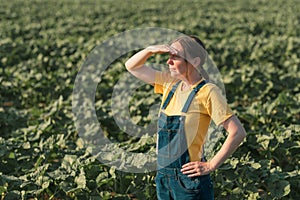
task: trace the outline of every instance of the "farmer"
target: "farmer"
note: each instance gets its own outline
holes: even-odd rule
[[[158,123],[158,144],[157,142],[158,156],[157,163],[158,169],[157,174],[155,179],[158,199],[164,200],[173,199],[183,200],[196,199],[210,200],[214,199],[213,184],[211,180],[210,173],[217,169],[236,149],[247,135],[239,120],[230,108],[228,107],[226,99],[222,94],[217,86],[209,81],[209,76],[204,69],[203,66],[206,61],[207,54],[204,46],[200,39],[194,36],[181,36],[175,40],[169,45],[156,45],[150,46],[140,51],[127,60],[125,64],[127,70],[136,77],[145,82],[154,85],[154,92],[162,94],[162,102],[159,114]],[[211,160],[207,161],[204,155],[204,144],[205,140],[211,120],[218,126],[223,126],[228,133],[228,135],[220,150],[213,156]],[[148,58],[155,54],[168,54],[169,58],[167,62],[169,69],[167,72],[161,72],[145,65]]]

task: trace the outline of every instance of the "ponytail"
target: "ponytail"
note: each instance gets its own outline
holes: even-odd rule
[[[207,59],[207,51],[204,44],[197,36],[192,35],[188,36],[198,43],[201,47],[202,50],[204,50],[200,52],[200,57],[201,61],[199,67],[198,65],[197,70],[205,80],[209,81],[209,76],[205,69],[204,70],[203,66],[205,63]]]

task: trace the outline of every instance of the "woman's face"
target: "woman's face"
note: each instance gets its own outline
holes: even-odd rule
[[[185,77],[186,77],[188,65],[188,62],[183,58],[178,55],[183,55],[183,49],[179,42],[176,42],[172,44],[171,47],[177,50],[178,54],[170,54],[167,63],[169,65],[169,69],[172,77],[181,78],[184,76]]]

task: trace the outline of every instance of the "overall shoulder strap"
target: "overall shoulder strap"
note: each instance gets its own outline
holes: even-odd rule
[[[166,107],[167,107],[175,92],[180,82],[179,80],[176,84],[174,84],[172,88],[168,94],[168,95],[164,103],[163,104],[162,109],[166,109]]]
[[[187,112],[190,105],[193,99],[196,94],[201,88],[203,86],[206,84],[206,81],[204,80],[202,81],[194,88],[193,89],[189,95],[187,101],[186,101],[184,106],[182,110],[183,113],[186,113]]]

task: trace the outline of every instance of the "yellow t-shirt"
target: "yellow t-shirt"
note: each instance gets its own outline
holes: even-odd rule
[[[204,144],[207,133],[211,120],[212,119],[216,125],[219,125],[234,114],[228,106],[226,99],[222,94],[220,89],[216,85],[212,83],[207,83],[198,91],[191,104],[186,114],[181,112],[181,111],[192,89],[184,91],[180,90],[182,83],[181,81],[178,86],[173,96],[165,110],[163,111],[167,116],[176,115],[186,115],[185,128],[185,132],[187,140],[190,159],[192,161],[199,161],[202,156],[202,145]],[[180,80],[171,77],[169,73],[165,72],[158,72],[156,73],[154,89],[155,93],[162,94],[162,103],[164,102],[167,96],[173,85]],[[192,87],[194,87],[203,80],[201,80]]]

